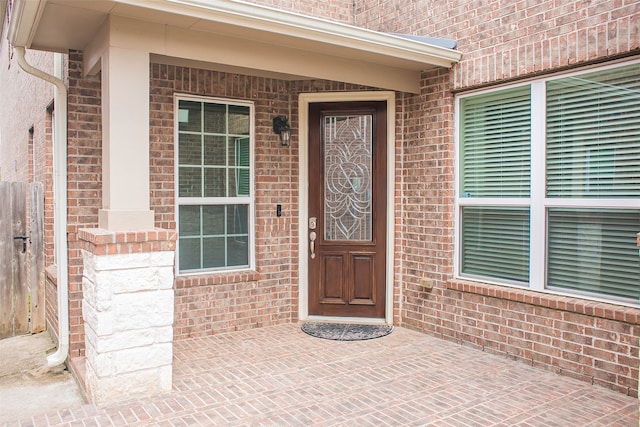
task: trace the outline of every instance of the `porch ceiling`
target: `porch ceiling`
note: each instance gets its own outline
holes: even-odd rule
[[[89,46],[107,21],[117,19],[165,28],[163,36],[180,33],[183,41],[188,33],[193,41],[200,37],[211,41],[210,50],[215,51],[222,47],[220,40],[224,40],[226,49],[230,44],[239,50],[238,60],[229,55],[210,58],[183,57],[174,50],[160,49],[153,43],[149,53],[172,58],[206,62],[210,68],[236,69],[289,78],[332,78],[336,80],[413,92],[419,91],[419,72],[438,67],[449,68],[460,60],[461,53],[436,42],[382,33],[352,26],[233,0],[14,0],[9,31],[9,41],[14,45],[40,50],[66,52],[70,49],[83,50]],[[247,61],[248,56],[254,56],[257,50],[273,60]],[[377,77],[367,78],[373,69]],[[315,63],[332,65],[324,66],[309,65]]]

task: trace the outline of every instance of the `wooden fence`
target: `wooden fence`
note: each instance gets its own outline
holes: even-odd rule
[[[44,263],[44,192],[42,183],[0,182],[0,339],[30,333],[41,332],[45,327],[45,314],[44,286],[45,282]]]

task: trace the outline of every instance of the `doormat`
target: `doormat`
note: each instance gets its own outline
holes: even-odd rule
[[[315,322],[305,322],[302,326],[302,331],[312,336],[324,339],[342,341],[353,341],[368,340],[382,337],[390,334],[393,330],[393,326],[387,325],[374,325],[352,324],[337,323]]]

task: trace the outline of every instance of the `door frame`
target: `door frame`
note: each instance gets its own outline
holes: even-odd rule
[[[299,147],[299,248],[298,252],[299,258],[298,280],[299,286],[299,320],[306,320],[311,319],[324,320],[375,323],[393,324],[394,267],[395,251],[395,213],[394,209],[395,189],[395,92],[389,91],[371,91],[367,92],[338,92],[316,93],[300,93],[298,105],[299,111],[298,135]],[[308,311],[308,220],[309,216],[308,209],[309,190],[308,159],[309,152],[308,145],[308,108],[310,103],[327,102],[350,102],[353,101],[386,101],[387,107],[387,174],[386,178],[387,189],[386,254],[385,319],[371,319],[316,316],[309,316]]]

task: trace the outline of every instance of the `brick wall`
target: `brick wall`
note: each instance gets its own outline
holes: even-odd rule
[[[157,227],[175,231],[173,93],[251,100],[255,102],[256,126],[255,174],[256,178],[256,271],[228,274],[223,273],[176,278],[175,326],[176,339],[288,322],[298,316],[297,264],[291,260],[297,260],[298,200],[298,165],[296,140],[290,148],[280,147],[271,127],[273,115],[288,115],[291,104],[291,123],[297,122],[296,91],[357,90],[354,86],[333,82],[287,82],[269,79],[156,64],[152,64],[150,96],[150,200]],[[69,58],[69,208],[69,282],[70,296],[71,358],[84,356],[84,336],[81,307],[82,291],[82,259],[77,234],[78,229],[98,227],[98,211],[101,205],[101,140],[100,77],[81,77],[82,54],[72,51]],[[55,275],[49,270],[48,297],[55,298]],[[276,204],[282,204],[283,216],[278,219],[275,215]],[[50,318],[50,323],[56,324],[55,318]],[[50,317],[56,313],[48,310]]]
[[[250,272],[191,275],[176,278],[176,291],[174,332],[177,339],[289,322],[297,318],[298,308],[297,250],[298,246],[298,171],[297,142],[294,137],[291,147],[280,147],[278,137],[272,132],[272,118],[277,115],[289,116],[292,125],[297,124],[297,93],[302,92],[315,92],[329,90],[356,90],[362,88],[335,82],[293,82],[157,64],[151,64],[151,92],[150,165],[151,207],[155,213],[155,226],[175,230],[174,167],[174,94],[185,94],[254,101],[255,105],[256,146],[255,151],[255,196],[256,270]],[[276,217],[276,204],[282,204],[282,217]]]
[[[45,254],[45,267],[54,263],[54,229],[53,225],[54,211],[53,178],[53,122],[52,109],[47,111],[44,126],[45,137],[43,143],[35,146],[33,164],[34,162],[34,182],[43,182],[44,188],[44,232]]]
[[[255,101],[256,142],[255,155],[255,194],[256,272],[224,273],[178,277],[175,286],[176,290],[174,331],[176,339],[268,325],[291,321],[297,311],[296,289],[297,282],[292,273],[292,234],[297,228],[297,159],[292,148],[280,147],[276,136],[271,129],[271,118],[276,115],[288,115],[289,95],[288,83],[283,81],[156,64],[151,65],[151,94],[150,163],[151,207],[155,212],[156,227],[175,229],[174,170],[174,93]],[[282,204],[283,217],[276,217],[276,204]]]
[[[58,319],[57,281],[56,269],[54,265],[49,265],[46,269],[45,292],[45,314],[47,329],[54,340],[58,343],[58,328],[59,324]]]
[[[441,1],[396,2],[392,7],[388,1],[358,1],[356,22],[379,31],[408,33],[456,39],[464,58],[451,72],[437,71],[423,74],[421,95],[403,95],[401,130],[397,136],[402,139],[400,237],[401,256],[396,269],[396,281],[401,284],[400,324],[445,338],[500,354],[633,395],[638,393],[638,343],[640,310],[625,307],[483,284],[453,280],[454,232],[454,115],[452,90],[462,90],[570,67],[639,52],[640,34],[637,19],[640,3],[618,1],[588,2],[525,1],[509,2]]]
[[[261,5],[311,16],[320,17],[328,20],[352,24],[354,17],[354,9],[352,0],[333,0],[329,1],[307,0],[249,0],[249,2]]]
[[[82,76],[82,56],[81,52],[71,51],[68,60],[68,98],[69,116],[68,139],[68,224],[67,228],[69,251],[69,314],[70,336],[70,358],[84,357],[84,325],[82,317],[82,283],[83,263],[80,243],[77,236],[79,228],[92,228],[98,226],[98,212],[102,204],[102,186],[101,159],[102,155],[101,106],[101,87],[100,76]]]
[[[638,337],[640,333],[640,309],[563,297],[479,283],[453,281],[454,237],[454,157],[452,96],[446,71],[424,74],[424,94],[420,96],[405,96],[403,104],[405,118],[402,163],[401,259],[396,280],[401,283],[400,320],[402,325],[510,357],[632,395],[638,394]]]
[[[637,394],[638,310],[487,285],[453,281],[454,156],[453,89],[461,90],[638,51],[640,46],[637,15],[640,7],[637,2],[488,1],[356,1],[355,13],[351,1],[332,2],[263,0],[258,3],[388,32],[400,32],[457,39],[464,58],[451,72],[440,70],[423,74],[420,95],[398,94],[397,111],[396,216],[395,305],[394,319],[400,324],[505,355],[632,394]],[[289,114],[294,127],[297,122],[297,93],[366,89],[336,82],[289,82],[217,72],[151,64],[150,195],[156,226],[175,231],[173,93],[253,100],[256,107],[256,272],[229,274],[223,273],[176,278],[174,336],[179,339],[296,320],[297,313],[298,183],[297,140],[288,148],[280,147],[271,129],[271,117]],[[84,334],[81,309],[82,262],[77,229],[96,227],[101,200],[101,142],[100,77],[81,77],[82,55],[72,51],[69,57],[69,261],[71,357],[84,356]],[[2,178],[14,178],[13,161],[28,164],[28,127],[3,130],[3,140],[14,134],[19,151],[0,151]],[[46,105],[52,98],[50,87],[37,80],[29,84],[47,100],[17,123],[46,121]],[[14,73],[13,80],[25,79],[3,46],[0,73]],[[33,157],[47,157],[47,148],[38,148],[47,124],[34,126]],[[55,274],[48,274],[47,299],[55,303]],[[1,103],[18,112],[25,107],[12,97],[13,103]],[[282,204],[283,217],[275,217],[275,204]],[[51,325],[55,325],[54,311],[47,310]],[[41,173],[37,161],[33,168],[34,177]]]
[[[361,0],[356,3],[356,22],[362,26],[384,32],[397,32],[458,40],[458,50],[464,53],[461,63],[455,67],[452,76],[453,88],[460,89],[573,65],[632,52],[640,53],[640,3],[633,1],[612,0],[594,1],[519,0],[506,2],[498,0],[482,1],[465,1],[455,0],[433,1],[426,0],[393,2],[377,0]]]

